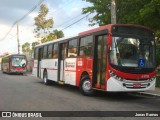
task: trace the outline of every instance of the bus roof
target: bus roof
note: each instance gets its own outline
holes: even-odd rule
[[[153,32],[155,32],[153,30],[147,27],[139,25],[133,24],[109,24],[102,26],[89,30],[82,32],[81,31],[78,35],[67,37],[62,38],[51,41],[36,45],[35,47],[38,47],[49,44],[61,41],[73,38],[80,36],[84,36],[89,34],[101,31],[109,29],[108,30],[109,34],[110,33],[112,28],[112,26],[130,26],[142,28],[147,29]]]
[[[145,26],[133,24],[106,24],[108,25],[101,26],[87,31],[81,32],[77,35],[80,35],[81,36],[93,33],[100,31],[107,30],[108,28],[108,32],[111,32],[112,26],[130,26],[142,28],[147,29],[153,32],[155,31]]]
[[[61,41],[73,38],[78,37],[78,35],[74,35],[76,36],[63,37],[63,38],[56,39],[52,41],[47,42],[40,44],[39,44],[34,47],[38,47],[49,44]]]
[[[5,56],[2,58],[13,56],[26,56],[23,54],[10,54]]]
[[[79,33],[80,36],[86,35],[92,33],[94,33],[100,31],[107,30],[107,28],[108,28],[112,25],[110,24],[102,26],[101,26],[93,29],[82,32]]]

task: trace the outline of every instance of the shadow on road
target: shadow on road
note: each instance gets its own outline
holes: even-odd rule
[[[116,100],[121,101],[126,101],[130,100],[132,101],[144,99],[153,99],[151,98],[156,99],[154,98],[156,97],[152,96],[141,95],[135,92],[134,93],[132,92],[133,93],[129,92],[131,93],[127,92],[109,92],[99,91],[95,91],[95,94],[91,96],[86,96],[89,97],[93,97],[97,99],[105,100],[118,101]],[[35,83],[37,83],[45,86],[43,87],[50,87],[51,89],[53,88],[60,89],[60,90],[65,92],[63,93],[67,92],[71,92],[70,93],[78,95],[82,95],[79,90],[79,88],[74,86],[68,85],[64,84],[66,85],[61,85],[55,82],[53,82],[49,85],[44,85],[43,83],[43,81],[38,81]]]

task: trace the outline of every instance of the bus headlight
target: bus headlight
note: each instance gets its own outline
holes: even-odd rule
[[[113,71],[109,70],[110,76],[117,80],[121,81],[125,80],[124,79],[116,75]]]
[[[154,76],[153,78],[149,79],[149,82],[151,82],[157,77]]]

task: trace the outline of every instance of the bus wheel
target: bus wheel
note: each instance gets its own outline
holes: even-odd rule
[[[79,85],[80,90],[83,95],[89,96],[93,95],[94,92],[92,88],[91,90],[91,84],[89,76],[87,75],[88,76],[84,76],[81,78],[80,87]]]
[[[43,77],[43,81],[45,85],[49,85],[50,83],[50,81],[48,79],[47,71],[44,71]]]

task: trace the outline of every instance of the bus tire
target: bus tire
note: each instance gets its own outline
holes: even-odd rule
[[[94,90],[92,89],[91,88],[91,84],[90,79],[88,75],[86,75],[82,77],[81,80],[79,88],[81,93],[86,96],[90,96],[94,94]]]
[[[49,79],[48,81],[48,76],[47,71],[44,71],[43,76],[43,81],[45,85],[49,85],[50,83]]]

